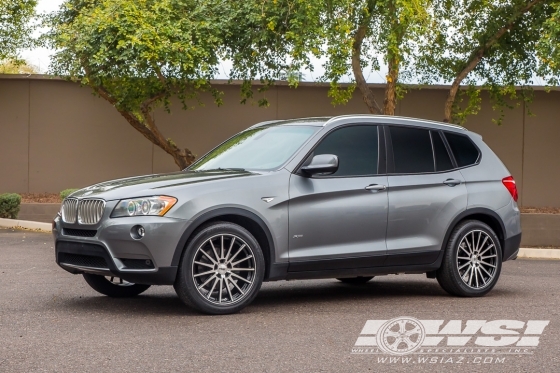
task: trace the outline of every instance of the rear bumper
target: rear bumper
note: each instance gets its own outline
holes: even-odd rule
[[[519,234],[512,236],[504,240],[503,257],[503,261],[512,260],[516,259],[519,252],[522,234],[520,232]]]

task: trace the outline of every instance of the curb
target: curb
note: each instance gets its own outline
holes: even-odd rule
[[[0,227],[6,228],[10,228],[14,227],[16,228],[20,228],[45,231],[50,233],[52,230],[52,224],[48,223],[39,222],[22,220],[0,218]]]
[[[560,259],[560,249],[550,249],[528,248],[520,248],[518,258],[525,258],[548,259]]]

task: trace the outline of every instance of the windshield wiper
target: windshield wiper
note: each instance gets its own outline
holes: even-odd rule
[[[217,171],[238,171],[243,172],[247,170],[243,168],[227,168],[217,167],[219,168],[209,169],[201,169],[193,170],[191,171],[198,172]]]

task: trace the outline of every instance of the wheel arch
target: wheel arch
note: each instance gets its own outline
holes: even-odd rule
[[[172,261],[172,266],[178,266],[183,252],[190,238],[194,236],[195,232],[204,225],[212,222],[225,221],[239,225],[248,230],[255,238],[261,247],[265,261],[265,280],[269,278],[271,267],[274,262],[275,254],[275,245],[270,230],[266,224],[259,216],[252,212],[244,209],[232,207],[220,208],[206,212],[195,219],[187,228],[183,233],[177,245]]]
[[[452,222],[446,232],[442,245],[442,250],[445,250],[452,232],[458,224],[466,220],[478,220],[488,225],[497,235],[500,243],[502,254],[504,254],[505,242],[505,234],[506,230],[503,221],[497,213],[487,208],[472,208],[464,211],[457,216]]]

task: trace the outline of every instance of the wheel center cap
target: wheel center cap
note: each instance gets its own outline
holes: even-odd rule
[[[227,265],[222,263],[218,265],[218,272],[219,274],[224,275],[227,271]]]

